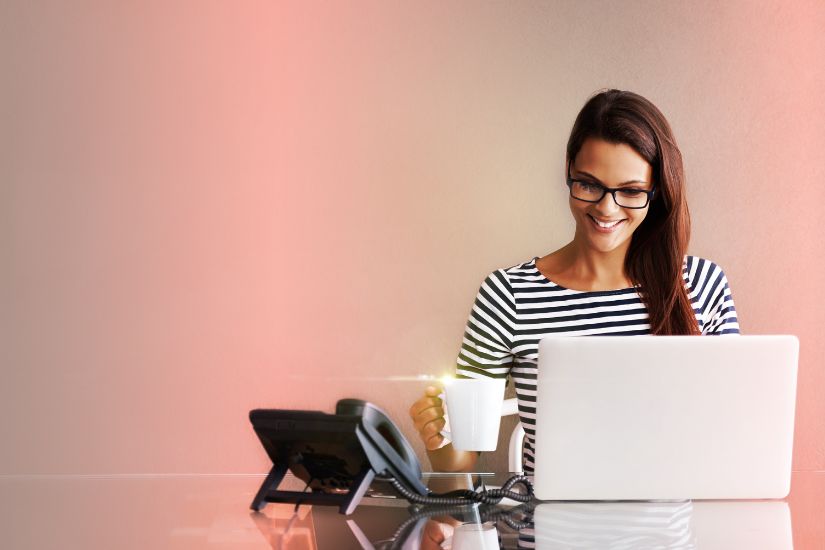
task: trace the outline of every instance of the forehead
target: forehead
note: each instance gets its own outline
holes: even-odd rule
[[[650,182],[652,175],[652,167],[641,155],[628,145],[623,143],[610,143],[600,139],[589,138],[583,144],[576,156],[575,161],[572,166],[575,170],[586,171],[606,183],[622,182],[635,179]]]

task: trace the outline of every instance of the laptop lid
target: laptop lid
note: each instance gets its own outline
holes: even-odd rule
[[[754,499],[786,497],[790,489],[790,482],[799,340],[794,336],[747,336],[712,337],[674,336],[630,336],[548,337],[539,342],[537,388],[535,494],[541,500]]]

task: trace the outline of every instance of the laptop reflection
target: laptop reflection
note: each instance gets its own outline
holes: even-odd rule
[[[679,501],[675,502],[552,502],[539,504],[534,513],[534,539],[527,530],[519,534],[519,547],[533,547],[543,550],[586,548],[591,549],[694,549],[767,548],[779,550],[793,549],[790,513],[787,503],[782,501]]]

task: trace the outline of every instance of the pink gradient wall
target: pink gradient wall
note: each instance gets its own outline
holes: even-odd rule
[[[744,333],[796,333],[802,340],[794,469],[825,469],[825,346],[821,335],[825,320],[825,248],[820,230],[825,193],[825,34],[825,3],[745,2],[356,3],[30,2],[12,0],[0,6],[2,78],[0,170],[1,284],[0,473],[263,472],[267,464],[245,418],[250,407],[331,408],[337,397],[360,396],[381,404],[412,434],[406,411],[422,385],[414,376],[450,371],[477,287],[487,272],[554,251],[573,235],[563,187],[564,146],[575,115],[589,95],[603,86],[630,89],[650,98],[669,118],[685,157],[694,229],[690,252],[719,262],[729,277]]]

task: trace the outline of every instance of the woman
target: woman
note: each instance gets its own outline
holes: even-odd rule
[[[535,387],[539,339],[551,335],[641,335],[739,334],[738,321],[724,272],[711,261],[686,255],[690,229],[689,211],[685,198],[682,158],[666,118],[650,101],[630,91],[606,90],[590,98],[576,118],[567,146],[567,184],[570,190],[569,205],[577,227],[572,241],[558,250],[511,267],[496,270],[483,280],[470,314],[457,364],[457,377],[512,377],[517,392],[520,419],[525,428],[524,473],[532,474],[534,465]],[[470,471],[477,460],[477,453],[456,451],[439,433],[446,422],[438,388],[428,387],[423,395],[409,410],[435,471]]]

